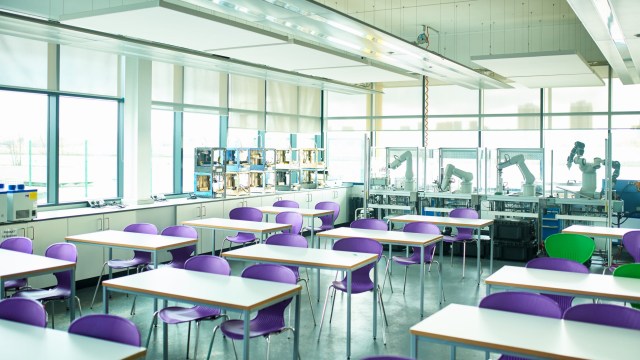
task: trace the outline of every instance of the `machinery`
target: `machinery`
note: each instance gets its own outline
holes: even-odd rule
[[[413,175],[413,166],[412,155],[410,151],[406,151],[399,156],[394,156],[394,160],[387,166],[391,169],[397,169],[401,165],[405,162],[404,190],[409,191],[414,191],[415,187],[415,181]]]
[[[225,195],[225,148],[195,147],[194,180],[194,195],[201,197],[219,197]]]
[[[534,187],[535,176],[531,172],[526,165],[524,155],[518,154],[519,155],[511,156],[505,155],[505,161],[501,162],[497,165],[498,176],[497,178],[496,195],[502,194],[504,190],[503,188],[502,171],[509,166],[516,165],[520,171],[525,181],[523,185],[522,196],[534,196],[535,192]]]
[[[8,197],[6,188],[4,183],[0,183],[0,223],[4,223],[8,222],[8,213],[7,215],[8,207]]]
[[[447,164],[439,187],[441,191],[445,192],[450,191],[450,186],[453,181],[452,177],[455,176],[461,179],[461,184],[459,192],[465,194],[470,194],[472,190],[472,186],[473,174],[462,170],[457,168],[451,164]]]
[[[26,189],[22,183],[17,185],[9,185],[9,190],[7,194],[8,212],[7,221],[32,221],[37,215],[37,189]]]
[[[593,158],[593,162],[589,162],[583,158],[585,148],[585,144],[577,140],[567,159],[567,166],[570,170],[573,164],[579,165],[579,168],[582,173],[582,184],[578,194],[582,197],[590,199],[596,199],[596,172],[602,165],[606,165],[607,161],[608,160],[597,157]],[[616,182],[620,172],[620,163],[617,161],[611,161],[611,166],[613,170],[611,181],[612,183],[612,188],[615,187]]]

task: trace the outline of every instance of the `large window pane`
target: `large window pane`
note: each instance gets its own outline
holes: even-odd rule
[[[378,96],[382,102],[382,113],[377,115],[387,116],[408,115],[414,115],[421,116],[422,112],[422,87],[400,87],[398,88],[384,88],[384,93]]]
[[[184,112],[183,118],[183,192],[193,192],[194,188],[194,151],[196,147],[219,147],[220,118],[216,115],[197,113],[188,113]]]
[[[491,114],[520,113],[540,113],[540,89],[495,89],[484,91],[484,113]]]
[[[364,132],[327,132],[327,163],[330,177],[340,179],[347,182],[362,182],[364,179]]]
[[[366,131],[368,128],[367,124],[369,123],[369,119],[347,119],[343,120],[331,119],[327,119],[327,125],[328,131]]]
[[[327,116],[332,117],[366,116],[368,114],[367,105],[367,98],[371,95],[350,95],[333,92],[327,92]]]
[[[287,132],[266,132],[265,135],[265,148],[284,149],[291,148],[291,134]]]
[[[637,100],[640,96],[640,85],[623,85],[619,79],[615,78],[612,81],[612,111],[640,111],[640,102]]]
[[[0,76],[0,84],[3,85],[43,89],[47,88],[47,52],[48,44],[44,42],[36,41],[3,35],[0,35]]]
[[[118,92],[118,55],[61,45],[60,50],[60,90],[72,92],[93,94],[109,96],[117,96]]]
[[[152,193],[173,193],[173,147],[174,143],[173,138],[174,113],[170,111],[152,110],[151,119],[151,146],[152,168],[152,180],[151,189]]]
[[[47,197],[47,95],[5,91],[0,91],[0,116],[2,127],[0,134],[0,183],[24,183],[30,187],[38,189],[38,203],[46,203]]]
[[[467,89],[459,86],[430,86],[428,92],[428,115],[450,115],[473,114],[478,114],[478,103],[479,91]]]
[[[605,79],[605,86],[583,87],[557,88],[546,90],[551,93],[551,112],[606,112],[608,108],[608,93]]]
[[[229,128],[228,133],[227,148],[237,148],[258,147],[258,131],[253,129]]]
[[[378,131],[375,133],[376,139],[376,147],[422,147],[422,131]]]
[[[80,201],[90,199],[98,199],[113,198],[117,196],[117,137],[118,103],[113,101],[68,97],[60,97],[60,132],[59,163],[60,171],[59,198],[60,202]]]

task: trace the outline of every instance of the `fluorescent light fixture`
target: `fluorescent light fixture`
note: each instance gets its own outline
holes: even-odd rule
[[[624,43],[624,36],[619,24],[617,21],[611,8],[611,6],[608,0],[595,0],[596,8],[600,16],[608,30],[611,37],[616,43]]]
[[[360,47],[356,45],[338,38],[332,36],[328,36],[325,38],[331,42],[341,45],[351,48],[355,50],[359,50],[360,52],[361,48]]]
[[[352,28],[348,26],[332,20],[327,20],[326,23],[336,28],[347,32],[354,35],[361,37],[365,37],[365,34],[362,32]]]

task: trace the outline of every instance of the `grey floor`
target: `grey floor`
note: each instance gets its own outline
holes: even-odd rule
[[[419,308],[419,272],[416,266],[409,268],[406,293],[402,295],[403,267],[395,266],[391,277],[395,292],[391,292],[388,283],[382,295],[388,317],[387,344],[383,344],[381,317],[378,318],[379,329],[377,340],[372,338],[372,298],[370,293],[353,295],[352,302],[352,359],[359,359],[368,355],[385,354],[409,356],[409,327],[420,321]],[[314,327],[305,290],[302,299],[302,316],[300,334],[301,343],[300,348],[302,359],[338,359],[346,357],[346,296],[337,295],[332,324],[328,322],[328,315],[321,335],[318,340],[320,315],[327,287],[336,273],[321,271],[321,294],[319,303],[315,287],[316,271],[310,271],[314,309],[318,325]],[[467,258],[466,278],[462,278],[462,257],[454,257],[452,265],[446,255],[442,271],[446,301],[442,306],[452,303],[476,305],[485,294],[485,285],[476,286],[476,258]],[[153,311],[151,298],[138,298],[136,316],[129,315],[132,298],[116,293],[110,301],[110,312],[129,318],[138,325],[144,341],[148,333]],[[186,359],[187,325],[169,325],[169,359]],[[437,299],[438,276],[435,267],[426,274],[425,291],[425,317],[440,309]],[[291,359],[293,339],[284,334],[271,338],[271,359]],[[218,335],[213,346],[212,359],[234,359],[231,341]],[[202,322],[197,359],[205,359],[213,328],[218,323]],[[420,359],[444,359],[449,357],[449,347],[433,345],[428,347],[420,343]],[[103,311],[101,300],[97,299],[93,309],[88,308],[94,288],[85,288],[77,290],[82,303],[84,314]],[[162,359],[161,327],[154,329],[148,351],[147,359]],[[251,341],[251,359],[266,359],[266,341],[257,337]],[[56,329],[66,330],[69,323],[68,314],[58,305],[56,315]],[[484,353],[458,348],[457,359],[482,359]],[[505,265],[524,266],[519,262],[494,261],[494,271]],[[232,275],[238,275],[246,263],[232,261]],[[483,278],[487,276],[489,264],[488,260],[482,259]],[[603,267],[592,265],[591,272],[601,272]],[[189,359],[193,357],[193,339],[194,333],[192,328],[192,339]],[[238,343],[236,347],[241,356],[242,344]]]

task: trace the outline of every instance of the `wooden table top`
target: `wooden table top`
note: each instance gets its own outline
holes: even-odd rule
[[[139,250],[145,250],[154,251],[159,250],[172,249],[195,244],[197,243],[197,238],[188,238],[162,235],[158,235],[130,232],[111,230],[101,231],[83,234],[68,236],[64,239],[69,242],[80,243],[110,247],[114,247],[129,248]]]
[[[384,243],[392,243],[404,245],[421,246],[426,246],[439,241],[444,237],[442,235],[434,234],[426,234],[406,232],[363,229],[345,227],[341,227],[321,232],[317,234],[319,237],[336,238],[359,237],[369,238]]]
[[[427,222],[438,225],[445,225],[466,227],[475,228],[479,228],[487,226],[493,224],[493,219],[475,219],[459,218],[435,216],[415,215],[403,215],[390,218],[390,222]]]
[[[290,224],[282,224],[266,222],[262,222],[217,218],[209,218],[205,219],[198,219],[183,221],[182,224],[190,226],[199,227],[211,228],[225,230],[243,231],[257,233],[267,233],[279,231],[292,228]]]
[[[26,277],[43,273],[50,273],[73,269],[76,265],[76,263],[38,255],[29,254],[2,249],[0,249],[0,278],[5,279]]]

